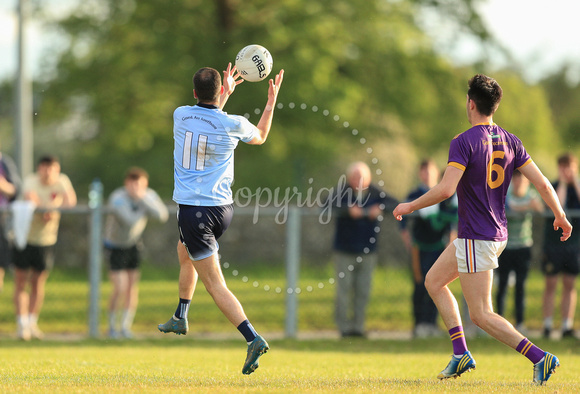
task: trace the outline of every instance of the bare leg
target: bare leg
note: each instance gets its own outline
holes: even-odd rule
[[[462,289],[469,308],[471,320],[479,327],[499,341],[515,349],[524,338],[508,321],[501,316],[493,312],[492,301],[492,293],[493,271],[488,269],[488,271],[473,273],[459,273]]]
[[[109,273],[109,278],[112,285],[112,289],[111,294],[109,301],[109,314],[113,314],[117,311],[119,302],[120,302],[121,295],[125,290],[127,286],[126,284],[127,280],[125,272],[122,270],[110,270]]]
[[[45,270],[39,272],[37,271],[32,271],[31,276],[31,285],[29,305],[29,314],[39,315],[42,308],[45,296],[45,287],[46,281],[49,275],[49,271]]]
[[[27,316],[29,312],[28,308],[29,306],[29,296],[26,290],[27,280],[28,282],[29,271],[16,268],[14,272],[14,295],[13,299],[17,316]]]
[[[123,269],[126,280],[126,285],[124,293],[124,307],[121,324],[121,334],[127,338],[132,338],[131,328],[133,323],[138,303],[138,285],[140,277],[140,271],[136,269],[129,269],[124,271]]]
[[[439,257],[427,274],[425,281],[425,285],[439,312],[448,330],[462,325],[458,303],[454,296],[447,285],[458,278],[457,262],[455,254],[456,249],[454,245],[450,244]]]
[[[140,271],[136,269],[132,269],[130,270],[126,270],[127,285],[125,291],[125,310],[136,310],[138,305],[139,287],[140,275]]]
[[[545,276],[545,287],[543,295],[543,318],[550,318],[553,316],[555,295],[557,284],[558,276],[556,275]]]
[[[561,314],[562,319],[569,319],[573,322],[574,318],[576,305],[577,295],[575,284],[576,276],[567,274],[564,274],[562,279],[563,287],[561,306]]]
[[[182,242],[178,241],[177,248],[178,258],[180,263],[179,286],[179,297],[183,299],[191,300],[194,294],[198,278],[198,274],[190,257],[185,247]]]
[[[214,300],[216,304],[229,321],[236,327],[246,320],[247,318],[240,303],[233,293],[228,289],[220,266],[217,253],[207,258],[193,262],[195,270],[204,284],[207,290]]]

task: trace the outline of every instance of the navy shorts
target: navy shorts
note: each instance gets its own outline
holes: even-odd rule
[[[178,225],[181,241],[185,246],[191,258],[195,261],[209,257],[219,250],[219,246],[217,241],[230,225],[233,217],[233,204],[221,206],[207,207],[183,205],[180,204],[178,208]]]
[[[109,267],[111,271],[126,270],[134,270],[139,268],[140,264],[140,256],[139,251],[137,246],[126,248],[118,248],[106,246],[106,250],[109,258],[110,267]]]
[[[580,248],[575,244],[570,244],[562,243],[555,247],[549,247],[545,249],[542,264],[542,270],[544,274],[548,276],[563,273],[573,275],[578,275],[580,271]]]
[[[39,272],[52,269],[54,264],[55,250],[55,245],[47,246],[40,246],[26,245],[25,250],[14,249],[14,264],[16,268],[24,270],[30,269],[34,271]]]

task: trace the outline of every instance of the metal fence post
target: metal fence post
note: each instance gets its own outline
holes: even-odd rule
[[[99,319],[100,309],[99,305],[100,297],[101,270],[102,256],[102,226],[103,204],[103,185],[99,179],[95,179],[90,185],[89,198],[90,222],[89,268],[89,282],[90,286],[89,303],[89,336],[95,338],[99,338]]]
[[[297,287],[300,265],[300,248],[301,226],[301,213],[299,207],[290,207],[289,212],[286,231],[286,279],[287,283],[286,290],[286,313],[285,336],[288,338],[295,338],[297,331],[297,312],[298,308],[297,291]]]

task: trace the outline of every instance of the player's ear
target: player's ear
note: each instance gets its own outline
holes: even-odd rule
[[[197,99],[198,98],[196,92],[194,88],[193,90],[194,99],[195,97]]]

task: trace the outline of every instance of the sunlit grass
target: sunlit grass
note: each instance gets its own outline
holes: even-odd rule
[[[223,269],[229,287],[239,298],[254,326],[264,332],[284,332],[287,291],[283,264]],[[87,334],[89,286],[86,272],[55,270],[47,282],[46,298],[39,325],[47,333],[64,333]],[[412,326],[411,298],[412,286],[409,270],[380,267],[375,272],[367,315],[367,330],[372,331],[410,331]],[[335,330],[334,317],[334,300],[335,292],[333,267],[329,264],[321,267],[302,267],[298,284],[300,291],[298,295],[298,330],[307,332],[323,330]],[[140,289],[140,301],[134,325],[134,332],[144,335],[155,335],[157,323],[165,322],[174,311],[177,304],[177,267],[161,270],[151,268],[145,264]],[[193,332],[206,333],[212,332],[231,333],[233,329],[211,299],[200,281],[189,314]],[[533,270],[528,281],[527,300],[527,328],[537,329],[541,328],[541,299],[543,288],[543,276],[538,272]],[[8,274],[4,290],[0,295],[0,336],[13,335],[16,329],[12,299],[13,279]],[[101,295],[100,332],[106,333],[107,305],[111,287],[104,274],[100,289]],[[513,289],[509,289],[507,304],[507,317],[513,321]],[[452,290],[460,296],[459,283],[452,283]],[[559,322],[558,310],[554,322]]]
[[[481,339],[473,342],[471,349],[477,361],[477,369],[459,379],[440,382],[434,377],[448,363],[451,347],[445,338],[428,341],[337,340],[297,341],[287,340],[271,341],[271,351],[261,358],[260,368],[250,376],[241,375],[241,367],[246,354],[244,340],[234,341],[193,340],[189,338],[168,337],[163,340],[120,342],[83,341],[72,343],[19,343],[2,341],[0,359],[11,361],[0,364],[0,385],[4,392],[178,392],[186,391],[203,392],[353,392],[479,392],[516,393],[543,390],[531,384],[532,364],[519,354],[490,339]],[[547,389],[551,392],[578,392],[580,388],[578,343],[550,343],[550,350],[559,355],[562,366],[550,380]]]

